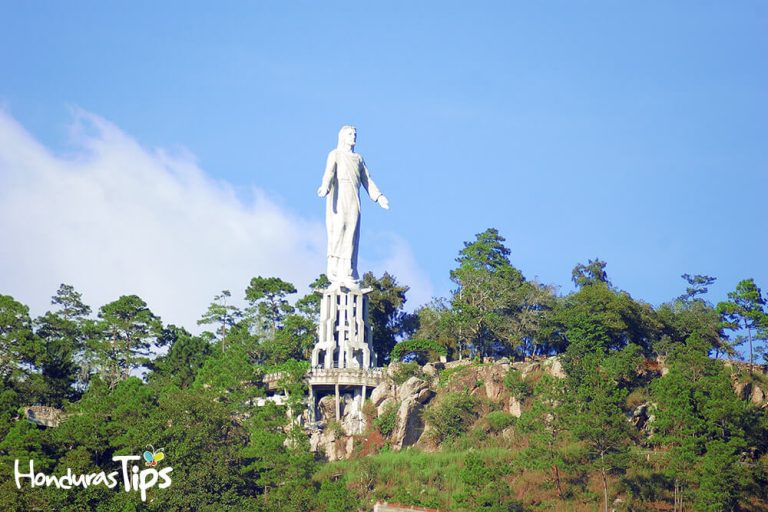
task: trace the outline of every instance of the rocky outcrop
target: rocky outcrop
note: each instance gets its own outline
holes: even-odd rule
[[[505,380],[512,370],[531,386],[545,374],[562,380],[566,375],[560,357],[538,358],[512,362],[506,359],[485,362],[481,364],[471,360],[427,364],[420,369],[398,363],[393,364],[385,370],[383,381],[368,394],[370,404],[363,408],[362,397],[349,394],[340,396],[340,419],[336,421],[336,404],[334,395],[323,396],[318,402],[319,428],[311,432],[310,443],[313,450],[323,453],[329,461],[350,458],[354,452],[359,454],[374,453],[386,445],[397,451],[412,445],[427,452],[440,449],[430,432],[437,429],[426,422],[424,413],[438,393],[468,393],[477,399],[476,403],[486,411],[477,411],[480,419],[490,410],[502,410],[519,419],[531,402],[523,396],[515,396],[515,392],[506,386]],[[768,407],[766,388],[756,379],[740,382],[739,376],[744,380],[744,373],[734,372],[733,389],[740,398],[752,402],[761,407]],[[655,404],[646,401],[628,412],[627,419],[640,432],[650,436],[653,430]],[[648,360],[643,370],[657,378],[665,373],[664,361]],[[514,437],[514,427],[507,427],[500,434],[510,439]],[[485,428],[482,420],[473,427]],[[410,372],[414,374],[402,381]],[[371,421],[376,422],[376,428],[371,425]]]
[[[424,378],[412,376],[398,386],[390,376],[372,391],[369,399],[375,408],[374,420],[388,414],[394,414],[394,426],[387,439],[391,447],[396,450],[416,444],[424,433],[425,425],[422,415],[423,407],[430,402],[436,393],[431,381],[424,372]],[[352,454],[355,442],[355,435],[363,433],[367,424],[359,398],[348,394],[340,397],[340,419],[336,422],[336,411],[335,396],[329,395],[322,397],[318,403],[320,427],[310,432],[310,446],[312,450],[324,454],[328,461],[332,461],[347,458]]]
[[[412,376],[398,386],[390,377],[371,392],[371,401],[376,408],[377,418],[392,413],[392,408],[396,406],[395,426],[389,437],[390,445],[393,449],[398,450],[416,443],[423,434],[425,425],[421,414],[424,406],[436,395],[430,381],[425,378],[432,372],[428,369],[423,378]],[[389,375],[397,375],[394,371]]]
[[[554,377],[564,379],[566,376],[560,357],[553,357],[546,359],[542,365],[544,370]]]
[[[734,375],[733,386],[733,390],[740,399],[747,400],[760,407],[768,407],[766,403],[766,391],[756,383],[749,381],[744,381],[744,382],[737,380]]]
[[[24,408],[24,414],[27,420],[41,426],[50,427],[57,427],[63,417],[63,411],[52,407],[44,406],[30,406]]]
[[[354,446],[354,437],[346,435],[338,430],[333,428],[324,428],[326,429],[313,431],[310,436],[310,447],[311,451],[323,454],[328,461],[335,461],[349,458],[353,452]]]
[[[509,400],[508,412],[513,416],[519,418],[522,414],[522,404],[518,398],[511,396]]]
[[[646,430],[653,419],[653,415],[650,414],[651,404],[647,402],[636,407],[632,412],[630,420],[633,426],[639,430]]]
[[[411,377],[407,381],[397,388],[397,397],[400,401],[395,429],[392,435],[392,446],[395,450],[399,450],[406,446],[410,446],[416,444],[424,431],[424,421],[421,413],[424,406],[434,397],[435,393],[430,387],[429,383],[416,377]]]

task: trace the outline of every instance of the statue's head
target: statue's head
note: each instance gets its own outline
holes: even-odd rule
[[[356,141],[356,133],[357,129],[353,126],[349,125],[343,125],[339,131],[338,136],[338,143],[337,147],[340,149],[345,149],[348,147],[354,148]]]

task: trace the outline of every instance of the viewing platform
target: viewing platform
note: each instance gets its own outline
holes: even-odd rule
[[[310,369],[307,373],[305,378],[310,386],[365,386],[371,388],[375,388],[383,381],[385,368],[326,368],[318,367]],[[275,391],[278,389],[278,383],[282,376],[282,371],[265,375],[263,380],[266,385],[268,390]]]

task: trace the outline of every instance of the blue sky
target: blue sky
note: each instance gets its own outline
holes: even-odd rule
[[[507,238],[513,263],[528,277],[569,290],[572,266],[599,256],[615,285],[655,305],[683,292],[682,272],[718,276],[709,300],[722,300],[740,279],[751,277],[768,288],[768,239],[765,228],[768,173],[768,4],[762,2],[371,2],[0,2],[0,126],[0,204],[6,204],[0,224],[0,293],[10,293],[39,311],[61,281],[71,281],[95,307],[124,293],[139,293],[171,320],[189,324],[219,289],[229,288],[238,295],[252,275],[278,274],[303,286],[322,269],[323,201],[315,197],[327,152],[335,145],[337,129],[348,122],[359,127],[358,148],[393,207],[387,213],[365,198],[360,270],[389,268],[412,289],[412,307],[452,289],[447,275],[463,242],[491,226]],[[196,297],[179,305],[173,295]]]

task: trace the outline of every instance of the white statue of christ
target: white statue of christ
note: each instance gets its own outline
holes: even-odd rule
[[[361,155],[354,152],[357,133],[353,126],[344,126],[339,130],[337,147],[329,153],[323,179],[318,191],[319,197],[326,197],[326,223],[328,239],[328,258],[327,275],[332,284],[357,288],[359,278],[357,268],[358,251],[360,228],[360,205],[359,188],[361,184],[372,199],[385,209],[389,209],[389,202],[373,181]]]

